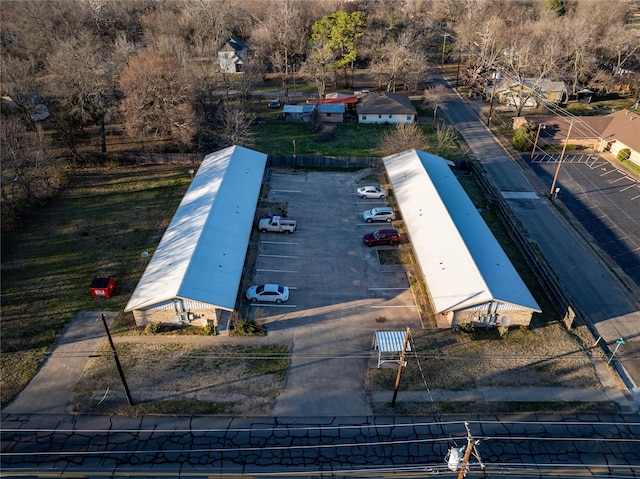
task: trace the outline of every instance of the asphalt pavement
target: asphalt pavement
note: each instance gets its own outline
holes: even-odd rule
[[[450,89],[446,102],[446,116],[468,145],[475,159],[480,162],[532,242],[542,254],[578,309],[577,315],[580,320],[592,326],[601,338],[601,344],[607,348],[609,355],[616,354],[612,361],[636,401],[640,401],[640,309],[638,301],[619,280],[612,271],[567,219],[560,200],[549,200],[547,186],[525,165],[511,154],[488,129],[476,104],[466,102]],[[622,337],[625,343],[616,349]]]

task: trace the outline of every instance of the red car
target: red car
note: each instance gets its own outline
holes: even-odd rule
[[[381,229],[369,234],[364,235],[363,240],[365,245],[370,247],[372,246],[383,245],[387,244],[393,246],[400,243],[401,239],[399,234],[397,230],[393,229]]]

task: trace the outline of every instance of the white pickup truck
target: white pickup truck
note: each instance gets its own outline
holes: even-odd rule
[[[295,231],[297,225],[295,220],[290,220],[284,219],[280,216],[268,216],[270,217],[263,218],[259,220],[259,229],[262,233],[269,232],[279,232],[287,234],[291,233]]]

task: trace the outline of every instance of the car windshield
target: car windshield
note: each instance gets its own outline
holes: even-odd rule
[[[256,293],[260,294],[261,293],[264,291],[264,285],[258,285],[256,289]]]
[[[284,293],[284,289],[283,286],[278,286],[278,291],[281,295],[282,294]]]
[[[380,237],[380,233],[379,231],[375,231],[373,234],[374,239],[375,238],[379,238]]]
[[[376,215],[378,212],[377,208],[373,208],[371,211],[372,216],[373,215]]]

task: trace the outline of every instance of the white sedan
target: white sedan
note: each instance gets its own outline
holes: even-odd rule
[[[357,195],[361,198],[377,198],[384,199],[387,195],[387,190],[379,186],[365,186],[357,189]]]
[[[252,302],[270,302],[281,303],[289,299],[289,287],[276,284],[263,284],[252,286],[246,291],[246,298]]]

